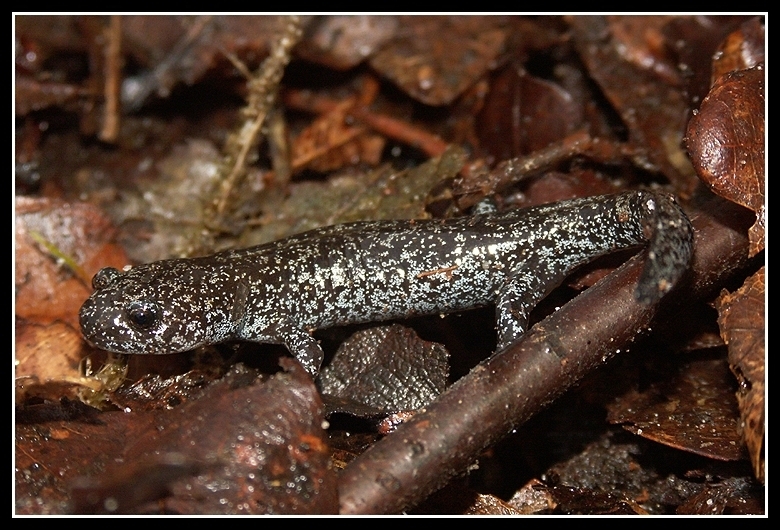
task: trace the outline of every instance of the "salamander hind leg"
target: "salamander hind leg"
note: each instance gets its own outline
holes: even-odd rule
[[[324,358],[324,353],[317,340],[304,330],[299,328],[290,326],[284,333],[284,343],[287,348],[303,366],[312,378],[316,378]]]

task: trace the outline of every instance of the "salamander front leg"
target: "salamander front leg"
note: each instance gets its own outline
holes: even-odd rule
[[[538,302],[546,295],[548,290],[539,277],[531,273],[518,272],[510,276],[499,292],[496,301],[496,315],[497,343],[496,352],[503,350],[521,337],[527,329],[529,314]]]

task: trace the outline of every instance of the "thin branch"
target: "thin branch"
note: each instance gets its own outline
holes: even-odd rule
[[[489,172],[463,173],[453,184],[453,193],[458,199],[458,206],[464,210],[480,201],[486,196],[499,192],[522,180],[546,170],[552,169],[575,156],[583,156],[605,164],[614,164],[628,160],[638,167],[651,171],[659,169],[650,163],[644,151],[628,144],[595,138],[584,132],[576,132],[561,140],[527,155],[502,162]]]
[[[122,38],[121,27],[121,15],[111,15],[110,24],[104,31],[106,42],[104,53],[104,95],[105,103],[102,124],[99,136],[102,141],[114,143],[119,135],[121,108],[121,91],[123,59],[121,53],[121,42]]]
[[[224,214],[232,192],[246,174],[248,165],[252,163],[252,157],[256,157],[256,149],[260,142],[262,128],[268,114],[276,103],[279,84],[284,73],[285,68],[291,59],[292,50],[302,37],[303,25],[301,16],[289,16],[279,38],[275,40],[268,57],[264,61],[253,78],[248,81],[249,92],[247,104],[242,111],[244,122],[228,138],[224,150],[226,156],[225,171],[215,203],[215,217],[220,219]]]
[[[387,115],[373,112],[358,102],[349,112],[352,117],[383,135],[421,150],[433,158],[441,155],[449,144],[436,135],[424,130],[409,123]],[[290,108],[323,114],[330,112],[337,108],[341,103],[325,96],[311,94],[304,91],[289,90],[284,93],[284,104]]]

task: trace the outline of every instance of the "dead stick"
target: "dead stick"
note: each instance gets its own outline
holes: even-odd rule
[[[349,110],[348,114],[381,134],[421,150],[431,157],[436,157],[441,155],[449,144],[436,135],[407,122],[382,114],[372,112],[364,106],[356,105]],[[283,97],[285,105],[291,108],[322,114],[335,110],[340,102],[327,97],[294,90],[286,90]]]

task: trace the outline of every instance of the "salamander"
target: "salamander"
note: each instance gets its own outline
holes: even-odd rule
[[[79,311],[83,335],[91,345],[111,352],[131,354],[167,354],[231,340],[242,340],[285,345],[312,375],[317,375],[324,354],[312,331],[333,326],[455,312],[495,303],[498,352],[523,335],[531,309],[578,266],[612,251],[650,243],[645,263],[635,295],[640,302],[651,304],[666,294],[686,271],[692,254],[693,229],[684,212],[670,195],[642,190],[611,195],[589,197],[503,212],[481,213],[450,219],[363,221],[320,228],[251,248],[224,251],[205,257],[162,260],[121,271],[106,267],[93,276],[94,291]]]

